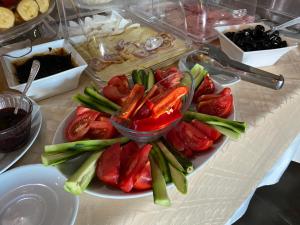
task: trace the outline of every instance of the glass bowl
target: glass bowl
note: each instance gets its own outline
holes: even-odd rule
[[[25,144],[26,144],[28,140],[30,135],[31,123],[31,116],[33,107],[32,103],[30,99],[26,97],[23,98],[18,111],[17,116],[13,116],[14,108],[18,105],[21,95],[22,94],[10,93],[0,94],[0,152],[5,153],[11,152],[16,150],[20,148]]]
[[[111,117],[111,121],[113,125],[118,131],[121,134],[137,142],[144,143],[153,141],[159,138],[165,134],[181,120],[183,118],[180,118],[174,121],[164,128],[151,131],[138,131],[131,128],[127,126],[120,122],[119,118],[118,120],[118,115],[114,115]],[[188,72],[181,72],[182,74],[179,84],[178,83],[168,88],[171,88],[180,85],[181,86],[183,85],[188,87],[188,93],[182,97],[182,106],[180,111],[182,114],[186,111],[187,111],[190,106],[193,97],[194,91],[194,80],[192,75]],[[162,80],[154,84],[158,86],[162,86],[162,85],[166,80],[171,79],[177,74],[175,73],[176,74],[171,74]]]

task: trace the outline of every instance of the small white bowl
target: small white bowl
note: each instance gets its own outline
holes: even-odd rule
[[[43,78],[33,81],[31,86],[26,95],[35,100],[40,100],[75,89],[78,85],[80,76],[87,66],[87,64],[84,60],[79,54],[71,45],[68,41],[63,39],[38,45],[32,47],[32,51],[27,55],[23,58],[29,58],[34,55],[41,54],[49,52],[49,48],[56,49],[63,48],[67,53],[71,53],[72,61],[77,66],[71,69]],[[20,84],[15,76],[16,72],[15,68],[13,64],[16,61],[22,60],[22,58],[15,59],[7,56],[1,56],[1,62],[4,72],[5,77],[9,88],[21,91],[22,92],[26,84],[27,83]],[[6,54],[11,55],[22,55],[28,52],[28,47],[24,49],[16,50]]]
[[[276,49],[252,51],[246,52],[241,49],[233,42],[228,38],[225,35],[226,32],[235,32],[249,28],[253,28],[257,25],[261,25],[265,27],[265,30],[271,29],[268,26],[262,23],[252,23],[248,24],[235,25],[215,27],[215,29],[218,33],[221,46],[221,49],[231,58],[235,60],[254,67],[258,67],[269,66],[274,64],[285,54],[292,49],[297,47],[297,44],[291,39],[284,37],[280,35],[282,39],[287,41],[288,46],[286,47]]]

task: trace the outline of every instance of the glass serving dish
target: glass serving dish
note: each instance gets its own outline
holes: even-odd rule
[[[5,93],[0,95],[0,116],[1,120],[0,131],[0,152],[5,153],[14,151],[26,144],[30,136],[31,122],[31,117],[33,106],[31,100],[25,96],[22,100],[17,115],[12,117],[14,108],[19,104],[20,96],[22,95],[18,94]],[[17,122],[15,124],[11,125],[13,122]],[[8,124],[10,126],[7,128]]]
[[[256,1],[252,1],[251,4],[242,1],[222,0],[183,0],[179,1],[165,0],[167,1],[159,0],[147,0],[145,1],[138,1],[130,6],[130,10],[138,13],[139,16],[143,17],[151,15],[166,27],[175,31],[185,33],[196,43],[204,43],[209,42],[217,38],[217,34],[214,29],[215,26],[219,26],[254,22],[255,16]]]
[[[27,33],[27,32],[31,30],[39,24],[45,22],[46,19],[54,9],[55,7],[55,0],[50,0],[49,3],[49,7],[47,11],[43,13],[41,13],[36,17],[28,21],[23,21],[11,28],[7,29],[0,30],[0,45],[5,42],[16,38]],[[51,31],[50,27],[48,27]]]
[[[149,131],[138,131],[134,129],[127,123],[129,121],[120,120],[117,114],[111,117],[111,121],[114,127],[124,136],[128,137],[132,140],[144,143],[153,141],[164,135],[182,119],[182,117],[175,120],[163,128]],[[187,72],[181,72],[182,76],[178,79],[178,73],[171,74],[162,80],[154,84],[159,88],[164,86],[164,82],[176,79],[178,82],[172,84],[168,89],[171,89],[180,86],[186,86],[188,89],[188,93],[181,98],[182,102],[180,113],[183,115],[184,112],[187,111],[190,106],[193,97],[194,91],[194,80],[191,74]],[[170,111],[172,113],[171,108]]]
[[[69,39],[72,44],[88,63],[87,73],[96,81],[100,82],[107,81],[115,75],[122,74],[129,74],[134,68],[139,69],[145,69],[171,58],[182,55],[190,49],[190,41],[186,39],[184,35],[179,35],[175,34],[150,16],[144,18],[136,16],[135,12],[129,11],[124,1],[121,8],[114,6],[122,1],[110,1],[112,6],[108,9],[107,4],[97,7],[88,8],[82,7],[82,1],[78,0],[69,0],[73,2],[73,9],[69,8],[66,12],[70,13],[66,18],[66,23]]]

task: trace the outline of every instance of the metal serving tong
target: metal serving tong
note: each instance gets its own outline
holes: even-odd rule
[[[278,90],[282,88],[284,83],[284,77],[281,75],[276,75],[250,66],[231,59],[219,48],[209,44],[203,44],[197,52],[198,56],[198,59],[192,56],[186,58],[186,64],[192,63],[196,63],[197,61],[205,67],[211,73],[222,72],[225,74],[232,74],[232,76],[239,76],[242,80],[273,89]],[[206,57],[201,57],[201,54],[203,55]]]

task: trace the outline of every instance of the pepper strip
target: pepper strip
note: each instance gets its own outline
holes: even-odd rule
[[[128,119],[132,114],[135,110],[140,100],[143,98],[144,94],[144,89],[145,89],[143,85],[135,84],[129,95],[126,100],[125,99],[124,105],[121,110],[120,117],[126,119]]]

